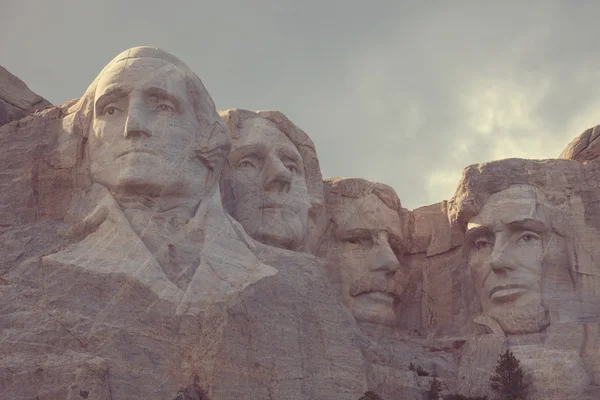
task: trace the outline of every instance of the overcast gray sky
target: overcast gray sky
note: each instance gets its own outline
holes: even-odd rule
[[[275,109],[283,112],[310,135],[316,145],[324,177],[338,176],[361,177],[389,184],[396,189],[405,207],[413,208],[450,198],[466,165],[508,157],[555,158],[572,138],[600,121],[600,1],[496,1],[230,0],[193,1],[115,0],[0,0],[0,64],[26,82],[32,90],[56,104],[81,96],[103,66],[122,50],[139,45],[157,45],[182,59],[199,75],[219,108]]]

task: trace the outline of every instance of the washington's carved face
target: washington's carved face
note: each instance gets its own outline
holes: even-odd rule
[[[542,306],[541,288],[542,282],[542,267],[545,257],[545,246],[549,236],[548,222],[539,204],[534,189],[528,185],[513,185],[508,189],[491,195],[480,213],[469,221],[467,234],[468,262],[479,296],[483,312],[493,316],[507,332],[521,329],[514,324],[518,314],[518,319],[526,318],[529,313],[532,319],[543,318],[538,315]]]
[[[95,95],[92,131],[89,136],[90,168],[93,179],[113,192],[154,196],[172,195],[177,196],[193,196],[200,190],[206,189],[206,181],[211,172],[196,156],[195,149],[201,130],[193,105],[188,97],[184,76],[177,67],[164,61],[151,58],[140,58],[116,63],[104,73],[98,83]]]
[[[231,151],[228,158],[230,169],[233,193],[236,199],[236,209],[234,217],[240,222],[248,234],[261,242],[278,247],[295,250],[306,235],[308,221],[309,199],[304,173],[303,160],[296,147],[271,121],[261,118],[251,118],[244,120],[238,131],[238,137],[233,139]]]
[[[398,324],[395,307],[406,286],[408,274],[403,263],[401,222],[398,213],[385,205],[377,196],[371,194],[365,197],[345,202],[343,206],[337,208],[337,215],[331,215],[337,227],[325,257],[325,264],[330,281],[337,290],[343,303],[348,306],[355,318],[360,321],[393,326]]]

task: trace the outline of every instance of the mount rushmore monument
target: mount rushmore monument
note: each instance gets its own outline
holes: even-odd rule
[[[322,178],[318,152],[308,134],[279,111],[218,110],[199,77],[179,59],[155,47],[138,47],[124,51],[107,64],[80,98],[54,107],[6,70],[0,69],[0,243],[0,398],[49,400],[190,399],[232,400],[242,399],[353,400],[372,390],[384,399],[424,399],[433,375],[442,383],[442,393],[491,397],[488,383],[500,354],[510,348],[524,368],[529,399],[600,399],[600,165],[596,127],[572,141],[556,160],[505,159],[466,167],[452,199],[412,210],[402,207],[401,198],[390,186],[357,178]],[[415,373],[415,364],[430,375]]]

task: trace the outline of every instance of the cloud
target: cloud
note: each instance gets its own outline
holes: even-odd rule
[[[58,5],[40,1],[13,4],[0,18],[0,63],[29,84],[32,89],[55,103],[80,96],[101,68],[122,49],[141,44],[157,45],[181,58],[201,77],[219,108],[279,109],[314,139],[324,176],[356,176],[387,183],[396,189],[406,207],[413,208],[450,198],[465,166],[504,157],[544,158],[557,156],[573,137],[599,122],[596,115],[600,101],[600,26],[596,21],[600,6],[597,2],[581,0],[575,8],[571,3],[552,0],[495,3],[474,1],[410,2],[386,1],[279,1],[161,2],[134,0],[126,3],[108,0],[100,4],[65,0]]]

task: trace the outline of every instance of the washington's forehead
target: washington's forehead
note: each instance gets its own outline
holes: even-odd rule
[[[490,196],[479,214],[470,220],[468,224],[469,229],[481,226],[495,227],[517,221],[532,219],[544,221],[546,219],[537,194],[534,188],[528,185],[514,185],[503,191],[495,193]]]
[[[98,84],[97,93],[97,97],[109,88],[118,87],[138,88],[149,87],[169,88],[178,89],[182,87],[183,83],[183,73],[175,66],[162,60],[151,58],[144,58],[122,61],[110,64],[101,74]]]

